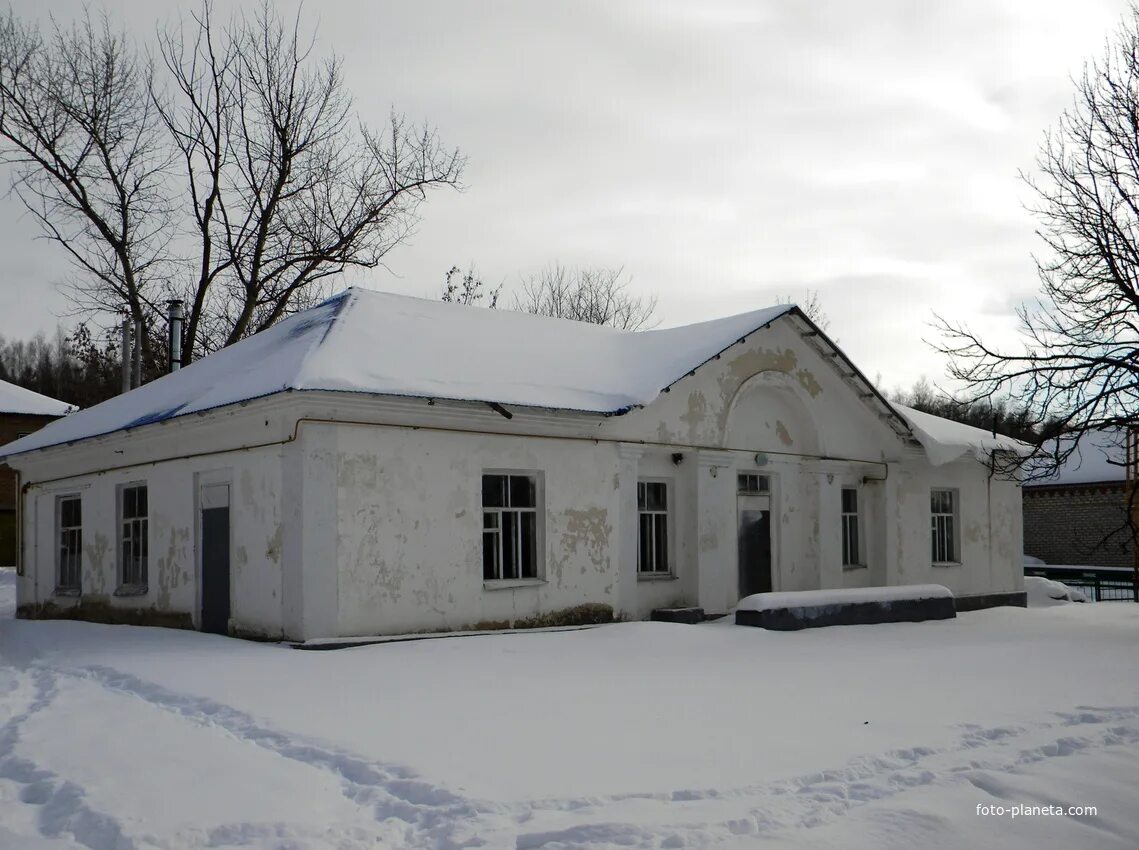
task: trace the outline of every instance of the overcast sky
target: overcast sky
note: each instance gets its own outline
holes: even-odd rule
[[[1017,170],[1031,170],[1041,135],[1072,99],[1071,75],[1100,50],[1126,6],[1124,0],[815,0],[516,2],[326,0],[306,4],[305,18],[318,29],[318,49],[339,53],[362,116],[380,125],[392,108],[437,126],[443,139],[469,156],[465,192],[440,191],[426,204],[414,239],[389,254],[387,267],[345,281],[412,295],[436,295],[449,266],[475,264],[488,283],[510,286],[549,263],[624,267],[638,293],[657,295],[661,324],[672,325],[749,310],[817,289],[840,346],[885,389],[909,385],[922,374],[941,382],[945,366],[927,344],[933,312],[968,322],[998,341],[1012,338],[1015,306],[1038,287],[1031,255],[1037,246]],[[52,330],[68,306],[54,286],[68,271],[58,249],[40,239],[15,198],[0,199],[0,333],[10,337]],[[142,40],[188,4],[165,0],[119,0],[106,6]],[[14,0],[16,14],[73,17],[82,7],[80,0]]]

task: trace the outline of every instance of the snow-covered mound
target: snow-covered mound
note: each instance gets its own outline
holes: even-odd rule
[[[741,600],[736,610],[751,611],[767,611],[785,609],[814,608],[857,603],[911,601],[942,598],[952,598],[953,594],[944,586],[933,584],[920,585],[909,585],[784,592],[774,592],[755,594]]]
[[[1025,585],[1029,607],[1043,607],[1066,604],[1070,602],[1089,602],[1087,596],[1080,591],[1072,588],[1060,582],[1037,576],[1026,576]]]

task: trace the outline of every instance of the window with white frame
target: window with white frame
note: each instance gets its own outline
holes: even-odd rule
[[[124,485],[120,490],[120,521],[121,585],[127,588],[145,588],[148,581],[148,487],[144,484]]]
[[[58,546],[56,591],[66,593],[78,593],[81,588],[82,512],[81,498],[77,495],[68,495],[57,498],[57,536]]]
[[[522,473],[503,473],[499,474],[484,474],[482,478],[483,528],[483,574],[485,580],[538,578],[538,529],[537,518],[538,480],[536,474]]]
[[[860,533],[859,490],[853,487],[843,487],[841,491],[842,558],[843,567],[857,567],[863,565]]]
[[[668,504],[668,484],[663,481],[639,481],[638,486],[638,514],[639,526],[638,561],[638,572],[644,574],[666,574],[670,573],[669,558]]]
[[[959,563],[957,535],[957,491],[949,489],[932,489],[931,494],[931,515],[932,559],[933,563]]]
[[[740,473],[737,477],[737,490],[740,495],[767,495],[770,491],[770,480],[768,476],[755,473]]]

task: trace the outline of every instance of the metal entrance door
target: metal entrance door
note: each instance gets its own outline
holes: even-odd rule
[[[741,598],[752,594],[772,591],[771,523],[770,501],[766,498],[746,498],[740,497],[738,511],[738,543],[739,589]]]
[[[231,610],[230,591],[230,516],[228,484],[213,484],[203,486],[200,492],[201,520],[201,612],[200,622],[202,631],[220,634],[227,634]]]

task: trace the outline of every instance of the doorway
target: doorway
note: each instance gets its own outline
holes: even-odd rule
[[[773,591],[771,535],[771,501],[769,496],[739,495],[738,500],[738,548],[739,592],[741,598],[757,593]]]
[[[201,572],[201,596],[200,629],[205,632],[227,635],[231,611],[230,562],[230,513],[228,484],[209,484],[200,488]]]

